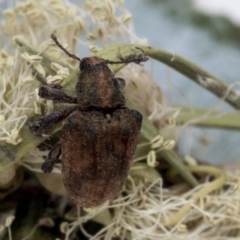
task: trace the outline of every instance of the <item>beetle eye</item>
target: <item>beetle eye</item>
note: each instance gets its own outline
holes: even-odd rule
[[[117,88],[122,91],[126,84],[125,80],[121,78],[115,78],[114,81],[115,79],[114,83]]]

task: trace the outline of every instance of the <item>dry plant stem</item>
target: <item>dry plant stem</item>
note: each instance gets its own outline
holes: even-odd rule
[[[187,168],[192,172],[197,173],[206,173],[217,178],[214,181],[207,184],[203,186],[203,188],[198,191],[192,195],[192,196],[189,200],[189,202],[196,203],[200,198],[204,198],[205,197],[212,192],[221,188],[222,188],[225,183],[226,179],[226,175],[225,174],[222,170],[215,167],[209,166],[191,166]],[[161,218],[161,223],[169,227],[175,225],[185,218],[184,217],[188,214],[188,213],[191,209],[191,205],[189,204],[185,204],[176,214],[172,214],[167,220],[163,218],[162,220]]]
[[[177,107],[182,110],[181,111],[177,117],[177,124],[181,125],[186,123],[189,124],[193,124],[198,126],[216,128],[223,128],[235,130],[240,130],[240,115],[238,111],[227,113],[222,112],[214,110],[215,111],[204,110],[206,109],[194,108],[181,107]]]
[[[4,171],[9,165],[12,165],[17,162],[26,154],[35,147],[41,142],[45,140],[45,138],[41,138],[34,136],[25,126],[20,133],[23,139],[21,143],[16,146],[7,145],[3,146],[2,150],[7,163],[11,163],[0,167],[0,173]],[[100,52],[99,52],[98,56],[110,60],[116,60],[119,58],[119,54],[122,58],[126,58],[134,54],[142,54],[142,51],[138,50],[134,45],[128,45],[124,45],[116,46],[112,46]],[[182,161],[173,150],[164,150],[160,153],[162,153],[167,161],[178,170],[178,171],[186,180],[192,187],[198,185],[197,181],[193,175],[188,171]],[[143,119],[143,124],[141,132],[142,135],[146,140],[150,141],[159,134],[158,130],[154,127],[152,123],[145,117]],[[79,68],[75,69],[77,70],[73,70],[71,74],[65,80],[62,84],[64,86],[64,90],[69,91],[75,88],[76,81],[79,74]],[[23,47],[24,51],[30,51],[30,53],[34,52],[35,54],[39,51],[25,42],[18,38],[16,38],[16,43]],[[50,68],[51,61],[47,54],[43,54],[44,59],[43,60],[44,66]],[[118,64],[110,66],[115,73],[122,68],[125,64]],[[5,146],[7,146],[7,150],[6,152]],[[44,61],[46,57],[47,61]],[[8,157],[11,156],[11,158]]]

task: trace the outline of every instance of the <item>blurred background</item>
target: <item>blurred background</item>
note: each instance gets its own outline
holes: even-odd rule
[[[136,33],[138,37],[147,39],[149,45],[176,53],[192,61],[229,84],[240,82],[240,13],[239,15],[240,4],[240,0],[231,0],[227,1],[223,0],[147,0],[140,0],[136,1],[125,1],[125,7],[132,15]],[[182,154],[190,155],[200,160],[218,164],[240,162],[240,149],[238,146],[240,142],[240,134],[238,131],[200,128],[194,127],[185,129],[181,134],[180,149]],[[202,107],[208,109],[219,109],[225,111],[230,111],[235,110],[228,105],[217,98],[212,94],[185,77],[179,74],[169,67],[158,62],[154,62],[152,69],[154,77],[161,87],[164,93],[166,101],[171,104],[178,104],[193,107]],[[0,0],[0,4],[1,10],[7,7],[13,6],[16,1],[10,1]],[[74,0],[70,0],[70,2],[84,3],[84,1]],[[234,89],[239,90],[239,86],[235,84]]]
[[[182,56],[197,64],[214,75],[218,77],[228,84],[240,82],[240,1],[236,0],[225,1],[223,0],[159,0],[137,1],[125,1],[125,6],[132,14],[137,36],[148,39],[148,45],[173,52]],[[185,130],[181,133],[180,149],[181,153],[190,155],[198,159],[212,163],[223,164],[240,162],[240,132],[231,130],[207,129],[193,127]],[[228,111],[234,110],[232,107],[218,99],[212,94],[185,77],[179,74],[167,66],[157,62],[154,62],[154,77],[161,87],[164,92],[166,100],[170,103],[211,109],[213,108]],[[234,89],[239,90],[239,85],[235,84]]]

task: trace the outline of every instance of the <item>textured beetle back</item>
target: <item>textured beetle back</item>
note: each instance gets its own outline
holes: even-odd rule
[[[63,181],[71,199],[77,204],[84,207],[94,207],[117,195],[121,191],[127,177],[132,161],[141,127],[141,116],[138,112],[125,108],[115,110],[112,115],[110,122],[102,113],[94,111],[88,111],[84,112],[76,111],[69,116],[62,130],[61,138],[62,150],[62,155]]]

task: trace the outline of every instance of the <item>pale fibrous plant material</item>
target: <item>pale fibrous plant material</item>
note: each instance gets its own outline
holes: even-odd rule
[[[56,200],[54,211],[48,206],[42,210],[34,208],[38,217],[30,229],[20,224],[20,228],[29,229],[19,239],[34,239],[35,234],[41,233],[41,226],[47,227],[47,232],[54,228],[62,234],[54,239],[72,239],[80,232],[88,239],[185,239],[239,239],[240,210],[240,176],[238,172],[229,174],[216,167],[200,165],[192,156],[185,156],[185,161],[177,155],[178,138],[173,137],[179,123],[184,124],[191,119],[182,115],[182,108],[169,105],[165,99],[161,90],[145,66],[130,64],[126,66],[122,64],[111,66],[116,75],[126,80],[125,94],[128,106],[133,106],[144,115],[142,130],[133,165],[123,189],[118,196],[93,209],[84,209],[73,205],[68,199],[62,181],[61,164],[57,163],[51,175],[42,173],[41,166],[49,151],[46,145],[37,146],[52,135],[56,137],[61,125],[56,127],[52,132],[41,137],[34,136],[28,129],[29,124],[35,119],[67,106],[39,98],[38,89],[43,84],[61,84],[67,92],[72,93],[79,73],[78,62],[66,56],[49,37],[53,32],[68,51],[82,58],[93,54],[109,60],[116,60],[136,54],[145,54],[170,66],[212,92],[235,107],[239,109],[239,99],[236,92],[214,76],[194,64],[175,54],[147,46],[147,40],[139,38],[135,33],[131,13],[125,9],[123,0],[87,0],[74,4],[69,1],[52,0],[40,1],[29,0],[19,2],[3,11],[3,17],[0,23],[0,179],[0,192],[1,206],[5,204],[5,199],[18,190],[21,194],[24,171],[40,183],[50,194],[51,201]],[[25,221],[11,214],[4,218],[0,216],[0,238],[3,233],[11,239],[22,229],[13,229],[15,222]],[[101,224],[101,228],[94,232],[85,229],[86,223]],[[178,180],[179,174],[186,180]],[[231,127],[240,128],[237,123]],[[38,239],[52,239],[54,238],[41,238],[39,234]],[[193,172],[198,178],[194,177]]]

